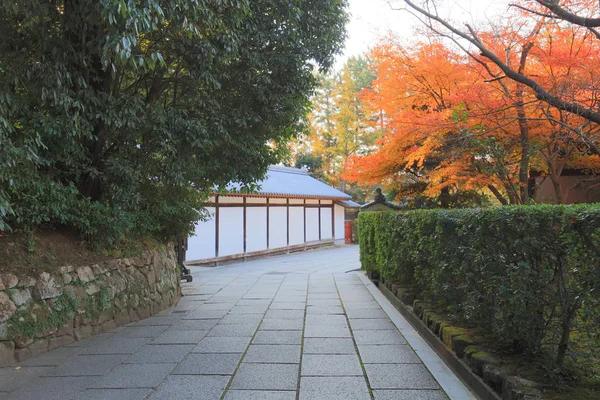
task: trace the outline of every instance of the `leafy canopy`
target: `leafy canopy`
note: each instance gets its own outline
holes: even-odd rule
[[[345,36],[346,0],[221,0],[217,1],[181,0],[54,0],[39,2],[1,0],[0,5],[0,133],[0,230],[60,223],[74,228],[84,234],[110,244],[128,231],[167,239],[187,233],[202,213],[201,199],[214,187],[236,180],[248,185],[263,175],[268,165],[278,161],[286,147],[282,145],[301,130],[300,117],[307,112],[308,100],[316,84],[313,68],[328,69]]]

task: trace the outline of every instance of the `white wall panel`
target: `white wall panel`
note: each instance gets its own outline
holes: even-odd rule
[[[306,208],[306,240],[307,242],[319,240],[319,213],[318,208]]]
[[[218,256],[223,256],[243,253],[243,207],[223,207],[219,209],[219,243]]]
[[[242,204],[244,200],[244,198],[243,197],[235,196],[219,196],[218,201],[219,203],[238,204]]]
[[[332,239],[332,208],[321,208],[321,240],[328,239]]]
[[[265,204],[266,202],[266,198],[260,197],[248,197],[247,196],[246,201],[248,204],[258,204],[256,203]]]
[[[287,247],[287,207],[269,207],[269,248],[271,249],[283,247]]]
[[[287,199],[283,198],[270,198],[269,201],[270,204],[287,204]]]
[[[335,238],[338,239],[344,239],[344,228],[345,214],[345,210],[342,206],[336,205],[335,204],[335,209],[334,213],[335,219]]]
[[[296,245],[304,243],[304,207],[290,207],[290,245]]]
[[[212,216],[210,220],[198,222],[195,227],[195,231],[193,235],[188,238],[188,249],[186,253],[186,260],[197,260],[215,257],[215,221],[214,217],[215,207],[206,207]]]
[[[304,199],[298,199],[293,198],[289,199],[290,204],[304,204]]]
[[[247,219],[246,252],[267,250],[267,227],[266,223],[267,207],[248,207],[246,217]]]

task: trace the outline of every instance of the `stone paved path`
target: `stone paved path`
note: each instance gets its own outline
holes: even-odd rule
[[[173,308],[150,318],[42,355],[22,363],[19,369],[10,368],[0,369],[0,399],[50,400],[55,399],[151,400],[162,399],[289,400],[438,399],[471,399],[470,394],[432,353],[389,305],[383,308],[384,301],[373,298],[373,288],[355,269],[359,267],[357,247],[349,246],[254,261],[216,268],[194,268],[194,283],[184,285],[185,297]],[[407,343],[405,336],[415,343],[413,347]],[[404,337],[395,324],[400,324]],[[437,377],[432,376],[426,364]]]

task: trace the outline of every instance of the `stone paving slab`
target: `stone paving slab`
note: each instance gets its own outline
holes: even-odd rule
[[[422,364],[364,364],[371,388],[376,389],[440,389],[437,383]]]
[[[243,354],[239,353],[203,354],[198,353],[196,354],[190,354],[181,362],[178,365],[172,373],[174,374],[193,375],[232,375],[241,359]]]
[[[47,400],[61,400],[68,399],[89,386],[97,377],[42,377],[24,386],[7,396],[7,399],[14,400],[30,400],[34,399]]]
[[[413,350],[407,345],[358,345],[359,353],[362,359],[363,363],[394,364],[421,364],[422,362]]]
[[[304,338],[304,354],[356,354],[356,351],[354,343],[351,338]]]
[[[399,314],[386,314],[371,287],[354,270],[359,266],[356,246],[332,249],[277,257],[214,268],[192,267],[195,282],[182,284],[184,296],[177,305],[152,317],[35,357],[22,364],[19,369],[0,368],[0,399],[51,400],[55,399],[84,400],[104,399],[135,400],[149,399],[302,400],[386,400],[390,399],[445,400],[445,393],[397,328]],[[434,373],[438,373],[440,360],[427,356],[424,362],[432,362]],[[453,380],[443,375],[442,386]],[[460,400],[472,400],[467,396],[460,396]]]
[[[147,400],[212,400],[219,399],[226,386],[229,379],[227,376],[201,375],[169,375],[165,380],[151,395]]]
[[[231,386],[232,389],[247,389],[270,390],[296,390],[298,378],[298,365],[286,364],[258,364],[242,363],[239,368],[234,377]]]
[[[151,393],[151,389],[87,389],[76,396],[73,400],[143,400]]]
[[[137,351],[145,344],[149,342],[152,338],[145,338],[115,337],[113,336],[102,341],[94,343],[79,350],[79,354],[131,354]]]
[[[354,333],[354,337],[357,345],[367,344],[376,345],[401,345],[406,344],[406,341],[402,335],[396,330],[381,330],[377,331],[356,330]]]
[[[77,355],[61,365],[46,372],[43,376],[50,377],[52,376],[57,377],[91,376],[101,376],[120,363],[128,356],[124,355]]]
[[[356,331],[357,330],[396,330],[396,328],[393,324],[389,319],[385,319],[349,319],[352,330]]]
[[[17,370],[10,368],[4,368],[0,369],[0,391],[12,392],[23,386],[27,385],[28,383],[36,380],[52,369],[51,367],[31,366],[33,367],[22,367]],[[50,352],[44,354],[50,354]]]
[[[440,390],[373,390],[375,400],[447,400],[448,398],[444,392]]]
[[[116,333],[113,337],[130,338],[153,338],[158,336],[167,329],[169,328],[169,325],[162,325],[158,326],[128,326]]]
[[[267,331],[259,330],[254,337],[253,342],[255,344],[294,344],[298,345],[302,344],[302,331],[298,330],[284,331]]]
[[[183,320],[175,324],[168,329],[171,331],[202,331],[206,330],[207,331],[211,329],[219,323],[219,319],[202,319],[200,320]],[[160,334],[164,333],[164,331]]]
[[[62,347],[64,348],[59,348],[36,357],[31,358],[20,364],[22,367],[33,366],[56,366],[60,365],[80,353],[82,349],[78,347]],[[3,387],[2,383],[1,372],[0,375],[0,387]]]
[[[249,347],[244,359],[244,363],[273,363],[292,364],[296,364],[300,362],[301,349],[301,345],[270,345],[254,344]]]
[[[162,363],[179,363],[194,347],[193,345],[183,344],[150,344],[143,346],[134,354],[127,358],[124,362],[129,363],[155,364]]]
[[[175,363],[165,364],[122,364],[117,366],[107,375],[97,380],[87,387],[94,388],[153,388],[159,385],[162,380],[173,370],[176,365]]]
[[[176,330],[168,329],[160,335],[147,343],[154,344],[198,344],[207,334],[209,330]]]
[[[300,386],[300,400],[366,400],[371,398],[369,392],[366,382],[364,377],[303,377]]]
[[[197,346],[192,349],[192,353],[243,353],[246,349],[251,339],[250,337],[204,337]]]
[[[307,325],[304,332],[304,338],[338,338],[351,337],[350,331],[347,326],[339,325]]]
[[[273,319],[266,319],[262,321],[260,326],[259,331],[266,330],[280,331],[295,330],[302,330],[304,323],[304,321],[300,319],[283,319],[279,320]]]
[[[302,361],[302,368],[301,372],[302,376],[363,376],[363,372],[357,355],[355,354],[342,355],[332,354],[304,354]]]
[[[224,400],[296,400],[296,391],[264,391],[242,390],[229,390],[225,396]]]

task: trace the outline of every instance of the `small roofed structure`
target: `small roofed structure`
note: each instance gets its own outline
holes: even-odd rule
[[[359,211],[386,211],[397,210],[400,208],[398,204],[388,201],[380,188],[377,188],[375,197],[373,201],[364,204],[360,207]]]
[[[302,250],[344,241],[344,221],[346,208],[359,208],[358,204],[352,201],[350,196],[310,176],[307,170],[278,166],[270,166],[264,180],[258,183],[260,189],[253,193],[214,193],[206,207],[212,216],[209,220],[197,222],[194,234],[188,239],[187,256],[187,264],[214,264],[225,261],[276,253],[276,254]],[[238,184],[232,183],[228,189],[239,189]]]

